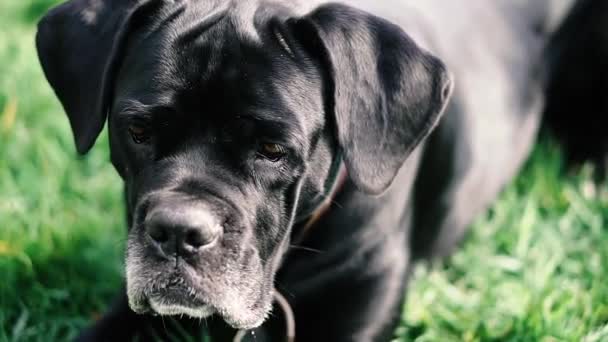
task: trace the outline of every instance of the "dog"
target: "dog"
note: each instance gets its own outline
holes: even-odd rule
[[[89,151],[107,121],[112,163],[124,181],[127,212],[126,289],[111,311],[81,336],[81,340],[124,340],[139,336],[171,336],[163,316],[187,316],[176,320],[193,337],[203,330],[217,341],[254,337],[258,340],[339,341],[389,341],[399,320],[413,261],[451,253],[475,216],[487,208],[519,170],[535,141],[545,100],[546,45],[570,10],[565,1],[466,0],[461,2],[352,0],[339,2],[259,0],[71,0],[51,10],[39,23],[36,43],[43,70],[69,118],[79,154]]]

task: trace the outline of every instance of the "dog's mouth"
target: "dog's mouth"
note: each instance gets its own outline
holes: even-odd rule
[[[251,329],[260,326],[266,318],[268,310],[257,310],[253,311],[244,307],[235,306],[230,303],[214,303],[214,300],[205,298],[203,292],[192,287],[183,284],[178,286],[172,286],[157,290],[144,291],[138,294],[129,293],[129,303],[131,307],[136,313],[166,316],[183,316],[193,318],[202,319],[207,318],[215,314],[221,316],[224,321],[236,329]]]
[[[138,313],[150,313],[154,315],[171,316],[186,316],[199,319],[206,318],[214,314],[216,310],[204,300],[196,289],[187,285],[185,279],[181,277],[174,276],[173,280],[166,284],[151,286],[151,289],[143,292],[143,298],[134,297],[130,302],[132,309]]]
[[[189,270],[182,267],[168,272],[156,273],[154,277],[150,274],[127,272],[127,288],[129,303],[132,310],[139,314],[188,317],[199,319],[207,318],[213,315],[218,315],[229,325],[236,329],[252,329],[261,325],[266,319],[272,307],[272,293],[265,294],[253,304],[251,293],[240,293],[236,288],[223,286],[218,287],[208,286],[205,282],[201,283],[199,277],[194,270]],[[219,278],[216,282],[224,282]]]

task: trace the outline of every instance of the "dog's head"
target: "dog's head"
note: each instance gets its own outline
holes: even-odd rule
[[[251,328],[261,324],[270,310],[274,276],[288,247],[292,226],[304,209],[313,207],[324,198],[334,159],[342,156],[353,185],[370,194],[379,194],[388,187],[411,150],[430,132],[442,113],[452,85],[441,62],[420,49],[400,28],[379,18],[347,6],[336,4],[321,5],[303,13],[271,1],[72,0],[52,10],[40,23],[37,44],[43,69],[68,115],[79,153],[87,153],[108,119],[112,162],[126,183],[130,221],[126,264],[129,302],[135,311],[203,317],[217,312],[235,328]]]

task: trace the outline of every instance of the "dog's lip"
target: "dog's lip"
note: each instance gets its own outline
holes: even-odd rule
[[[132,309],[141,314],[148,314],[166,316],[183,315],[194,318],[206,318],[219,311],[214,306],[201,299],[197,296],[192,296],[194,289],[187,289],[174,288],[146,294],[138,304],[138,305],[131,305]]]
[[[211,304],[201,296],[201,292],[194,287],[187,285],[187,280],[180,278],[181,279],[177,282],[170,283],[160,289],[155,291],[146,293],[148,307],[153,308],[153,303],[160,304],[178,306],[193,309],[201,307],[211,307]]]
[[[164,316],[185,316],[199,319],[206,318],[214,314],[220,316],[229,325],[236,329],[252,329],[258,327],[266,320],[269,309],[259,315],[250,316],[246,318],[234,313],[229,309],[221,305],[217,305],[202,298],[202,294],[199,289],[177,286],[168,286],[153,292],[146,293],[136,302],[130,302],[131,309],[140,314],[148,314]]]
[[[159,297],[153,297],[148,300],[149,309],[154,313],[165,316],[178,315],[186,315],[195,318],[205,318],[210,316],[217,311],[212,306],[207,304],[197,305],[167,302]]]

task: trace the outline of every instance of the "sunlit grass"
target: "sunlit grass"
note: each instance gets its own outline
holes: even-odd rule
[[[591,171],[583,169],[578,175],[562,176],[560,154],[551,144],[546,143],[536,149],[534,156],[518,179],[508,188],[490,211],[478,219],[467,242],[448,262],[417,269],[416,276],[404,315],[405,321],[398,333],[403,337],[416,337],[421,341],[505,341],[608,341],[608,267],[607,231],[605,227],[608,217],[608,187],[596,187],[591,181]]]
[[[57,101],[42,76],[33,43],[35,19],[55,0],[2,0],[0,4],[0,341],[48,341],[69,339],[101,313],[118,290],[122,277],[122,259],[125,233],[120,182],[108,160],[107,137],[103,135],[92,153],[85,158],[76,157],[68,123]],[[608,341],[608,249],[604,247],[607,240],[608,198],[606,187],[594,187],[588,170],[565,175],[562,170],[560,152],[548,141],[538,148],[522,174],[502,195],[492,210],[478,219],[470,237],[458,253],[447,262],[418,267],[409,293],[402,326],[396,333],[404,340],[437,341],[582,341]]]

